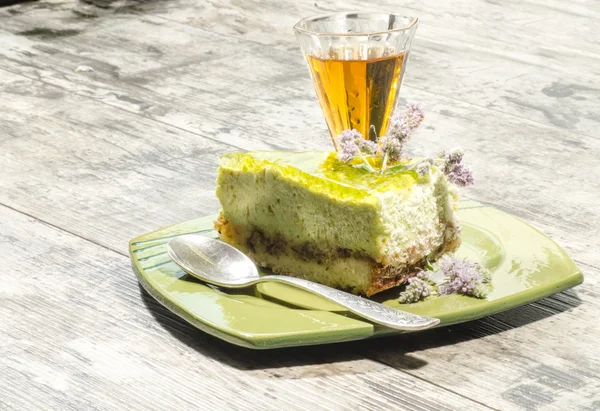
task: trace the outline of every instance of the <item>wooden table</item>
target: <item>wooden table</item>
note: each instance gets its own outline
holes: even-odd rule
[[[598,40],[599,4],[594,1],[405,1],[403,12],[421,19],[402,92],[404,99],[426,106],[426,122],[409,146],[414,154],[429,153],[432,147],[463,146],[478,182],[462,194],[512,213],[536,227],[564,246],[585,274],[585,283],[577,288],[495,316],[457,326],[394,338],[326,346],[258,352],[235,347],[202,333],[170,313],[140,289],[130,267],[126,244],[130,238],[157,228],[216,212],[218,204],[213,192],[217,156],[223,152],[256,149],[329,149],[329,137],[291,26],[302,17],[334,10],[364,8],[362,1],[224,0],[117,1],[100,8],[67,0],[42,0],[0,9],[0,318],[0,410],[101,410],[260,409],[455,409],[600,410],[600,289],[600,44]],[[398,10],[398,2],[381,0],[377,9]],[[92,66],[93,72],[75,72],[78,66]]]

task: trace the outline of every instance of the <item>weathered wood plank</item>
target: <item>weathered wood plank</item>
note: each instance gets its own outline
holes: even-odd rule
[[[171,126],[165,126],[148,119],[73,95],[60,89],[3,72],[0,88],[0,140],[0,161],[12,165],[3,168],[0,180],[0,203],[18,208],[24,195],[28,199],[23,211],[35,215],[46,209],[61,216],[58,220],[53,218],[47,221],[60,226],[60,220],[77,220],[77,224],[70,227],[79,235],[91,230],[96,241],[117,250],[126,250],[128,240],[145,231],[180,221],[182,215],[189,219],[197,217],[199,208],[211,213],[219,206],[214,194],[215,170],[218,154],[233,149],[228,145],[209,140]],[[102,223],[112,221],[120,214],[122,221],[109,228]],[[164,205],[171,204],[166,208],[156,208],[157,200]],[[86,227],[82,232],[75,226]]]
[[[333,347],[257,352],[235,347],[195,330],[172,315],[139,288],[127,257],[0,206],[0,244],[3,250],[3,268],[0,272],[0,378],[0,405],[3,410],[46,409],[58,410],[115,409],[163,410],[168,409],[389,409],[396,407],[408,410],[453,409],[486,409],[484,407],[415,377],[365,358],[353,352]]]
[[[8,34],[0,38],[3,54],[0,58],[0,66],[27,77],[40,80],[129,111],[196,133],[227,141],[245,149],[291,148],[297,150],[319,146],[329,144],[326,128],[313,95],[304,91],[291,95],[289,91],[271,87],[274,78],[301,77],[308,81],[306,68],[300,65],[290,68],[287,61],[256,61],[254,67],[270,67],[252,74],[248,67],[239,76],[239,62],[232,61],[233,56],[239,55],[245,65],[249,63],[247,46],[257,47],[252,43],[220,47],[219,36],[183,25],[179,25],[156,18],[149,17],[137,24],[137,30],[143,32],[176,26],[165,31],[164,36],[171,44],[163,44],[144,40],[130,53],[115,53],[115,44],[126,43],[133,34],[123,33],[124,29],[116,28],[121,34],[104,42],[94,40],[95,44],[83,56],[79,53],[81,37],[69,45],[52,46],[38,38],[31,39]],[[171,91],[169,81],[158,85],[146,85],[151,79],[168,78],[168,70],[202,61],[206,64],[194,67],[193,72],[200,81],[187,90],[193,101],[186,101]],[[76,73],[75,68],[81,64],[93,67],[94,73]],[[282,132],[290,135],[294,132],[307,138],[285,141],[281,136]],[[299,110],[312,112],[312,117],[295,115]],[[194,50],[183,59],[178,56],[188,51]],[[99,29],[92,32],[91,37],[99,36]],[[217,63],[225,57],[223,65]],[[185,33],[194,30],[193,36]],[[262,87],[255,84],[260,79]],[[272,90],[265,94],[265,87]]]

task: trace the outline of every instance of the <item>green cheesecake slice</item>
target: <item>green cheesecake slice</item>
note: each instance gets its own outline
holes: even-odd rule
[[[337,160],[336,152],[287,152],[265,151],[228,154],[221,156],[217,181],[217,195],[223,208],[215,225],[221,239],[244,252],[259,266],[269,268],[275,273],[300,277],[354,293],[369,296],[405,282],[429,261],[433,261],[446,251],[454,251],[460,245],[460,228],[457,216],[458,199],[456,189],[438,169],[432,166],[430,172],[422,177],[401,164],[390,169],[385,174],[374,173]]]

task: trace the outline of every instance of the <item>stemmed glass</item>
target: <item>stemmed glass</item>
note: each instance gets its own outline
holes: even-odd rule
[[[294,26],[295,33],[309,68],[320,104],[333,141],[334,147],[338,149],[336,136],[346,129],[357,129],[365,139],[375,140],[386,132],[389,118],[397,104],[399,94],[409,55],[412,40],[416,31],[418,19],[391,13],[367,12],[344,12],[317,16],[303,19]]]

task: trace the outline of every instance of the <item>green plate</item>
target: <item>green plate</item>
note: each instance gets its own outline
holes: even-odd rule
[[[137,237],[130,242],[130,253],[134,271],[143,287],[164,306],[203,331],[235,344],[255,349],[263,349],[339,342],[396,334],[401,332],[377,326],[348,314],[343,308],[318,297],[292,287],[273,283],[266,283],[243,290],[224,290],[205,285],[186,274],[169,258],[165,248],[169,239],[182,234],[195,233],[217,237],[211,226],[215,215],[182,223]],[[436,297],[415,304],[401,305],[397,300],[399,288],[392,289],[372,297],[384,304],[418,314],[439,318],[441,326],[463,322],[497,313],[547,296],[580,284],[584,278],[575,264],[559,246],[543,234],[512,216],[496,209],[469,200],[461,203],[460,212],[463,228],[463,244],[457,254],[484,265],[493,272],[492,290],[486,300],[455,295]]]

